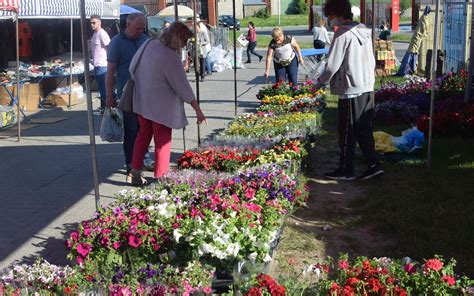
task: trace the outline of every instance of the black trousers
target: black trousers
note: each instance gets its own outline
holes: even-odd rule
[[[314,48],[317,49],[324,49],[325,47],[325,42],[324,42],[320,40],[314,40],[313,43]],[[318,54],[317,57],[317,61],[320,61],[321,60],[323,56],[322,54]]]
[[[257,44],[256,40],[255,42],[249,42],[247,49],[247,61],[250,62],[251,60],[251,55],[249,54],[252,54],[256,56],[259,58],[259,59],[264,57],[257,53],[256,54],[255,49]]]
[[[367,92],[357,97],[349,99],[338,99],[338,139],[340,150],[340,158],[339,167],[347,173],[354,174],[354,163],[356,142],[358,143],[368,167],[378,162],[375,150],[373,134],[374,102],[374,96],[373,92]]]

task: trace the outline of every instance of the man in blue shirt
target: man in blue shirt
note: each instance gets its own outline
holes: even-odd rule
[[[130,63],[134,55],[141,45],[147,40],[147,36],[143,33],[145,28],[145,18],[143,14],[139,13],[133,13],[128,16],[126,20],[126,30],[113,37],[108,47],[107,57],[106,92],[106,102],[108,107],[116,107],[116,101],[114,97],[115,72],[117,79],[116,83],[117,91],[117,95],[119,99],[122,94],[123,88],[130,76],[129,69]],[[138,120],[136,114],[132,112],[127,112],[123,111],[124,129],[124,139],[123,146],[125,157],[125,161],[127,168],[127,177],[131,169],[131,164],[134,144],[139,128]]]

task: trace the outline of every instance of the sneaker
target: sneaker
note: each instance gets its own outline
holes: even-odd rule
[[[377,176],[381,176],[384,175],[384,171],[380,166],[377,162],[377,164],[370,165],[367,169],[362,175],[357,178],[360,180],[367,180]]]
[[[247,61],[244,63],[248,64],[252,62],[251,61]]]
[[[324,176],[329,179],[337,180],[348,181],[355,180],[356,178],[354,174],[352,173],[346,173],[340,168],[328,173],[325,173]]]
[[[259,58],[259,62],[261,62],[263,58],[263,56],[260,56]]]

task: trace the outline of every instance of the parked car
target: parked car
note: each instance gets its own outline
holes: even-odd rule
[[[233,29],[235,25],[236,30],[240,30],[240,21],[235,19],[232,15],[221,15],[220,17],[219,15],[218,21],[219,25],[224,27],[228,27],[229,29]]]

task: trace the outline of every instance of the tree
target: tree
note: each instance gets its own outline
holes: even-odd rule
[[[308,8],[306,3],[305,0],[293,0],[288,7],[287,12],[287,14],[304,14],[307,12]]]

